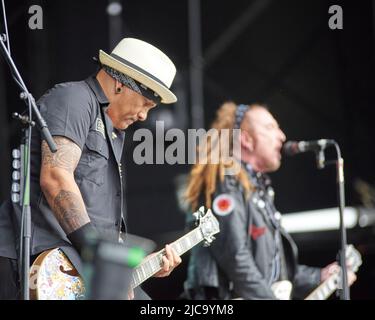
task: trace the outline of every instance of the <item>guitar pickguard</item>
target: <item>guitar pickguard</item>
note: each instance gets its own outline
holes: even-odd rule
[[[84,286],[82,278],[80,277],[75,269],[64,253],[59,249],[54,249],[47,252],[40,265],[36,260],[30,271],[31,276],[30,287],[30,291],[36,290],[36,299],[41,300],[79,300],[84,298]],[[31,292],[31,296],[35,296],[35,292]],[[38,278],[36,279],[32,279],[33,276]]]

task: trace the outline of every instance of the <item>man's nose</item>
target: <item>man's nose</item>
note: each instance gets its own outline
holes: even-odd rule
[[[147,118],[147,111],[142,111],[138,113],[138,120],[141,121],[145,121]]]
[[[279,128],[280,138],[282,142],[285,142],[286,140],[286,136],[282,130],[280,129]]]

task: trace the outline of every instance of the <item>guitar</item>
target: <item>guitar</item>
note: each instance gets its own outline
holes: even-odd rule
[[[323,282],[313,291],[303,300],[325,300],[330,297],[333,292],[340,287],[340,270],[332,275]],[[291,282],[285,280],[274,283],[271,288],[277,298],[283,300],[290,300],[292,288]],[[355,249],[353,245],[348,245],[346,248],[346,261],[350,268],[352,272],[357,272],[362,262],[361,256],[359,252]]]
[[[33,300],[77,300],[84,299],[85,293],[85,286],[82,278],[62,250],[57,248],[42,252],[36,259],[30,269],[30,298]],[[209,209],[205,214],[203,206],[198,211],[193,214],[197,220],[197,227],[174,242],[171,245],[178,255],[182,255],[200,242],[205,241],[205,245],[209,245],[214,239],[214,235],[220,231],[218,221]],[[161,270],[163,264],[162,258],[165,253],[164,249],[156,253],[145,258],[144,261],[134,268],[130,286],[133,289]]]
[[[311,293],[304,300],[324,300],[328,298],[334,291],[340,287],[340,280],[341,276],[340,275],[341,271],[336,272],[338,273],[333,274],[321,284]],[[351,271],[356,273],[361,265],[362,261],[360,253],[355,249],[353,245],[348,245],[346,248],[346,261],[350,266]]]

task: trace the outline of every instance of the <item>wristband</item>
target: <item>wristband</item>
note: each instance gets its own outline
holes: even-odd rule
[[[88,236],[90,238],[94,235],[96,235],[96,231],[92,224],[90,222],[86,224],[67,235],[68,239],[69,239],[73,246],[78,252],[81,255],[83,249],[87,244],[88,240]]]

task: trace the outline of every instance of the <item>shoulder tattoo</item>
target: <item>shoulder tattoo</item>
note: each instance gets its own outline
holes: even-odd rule
[[[47,166],[52,168],[56,167],[61,168],[68,171],[68,172],[73,173],[78,163],[81,156],[81,150],[74,142],[67,138],[59,136],[55,136],[54,139],[56,143],[58,150],[54,153],[51,152],[46,142],[43,139],[41,148],[42,150],[42,162],[43,166]]]

